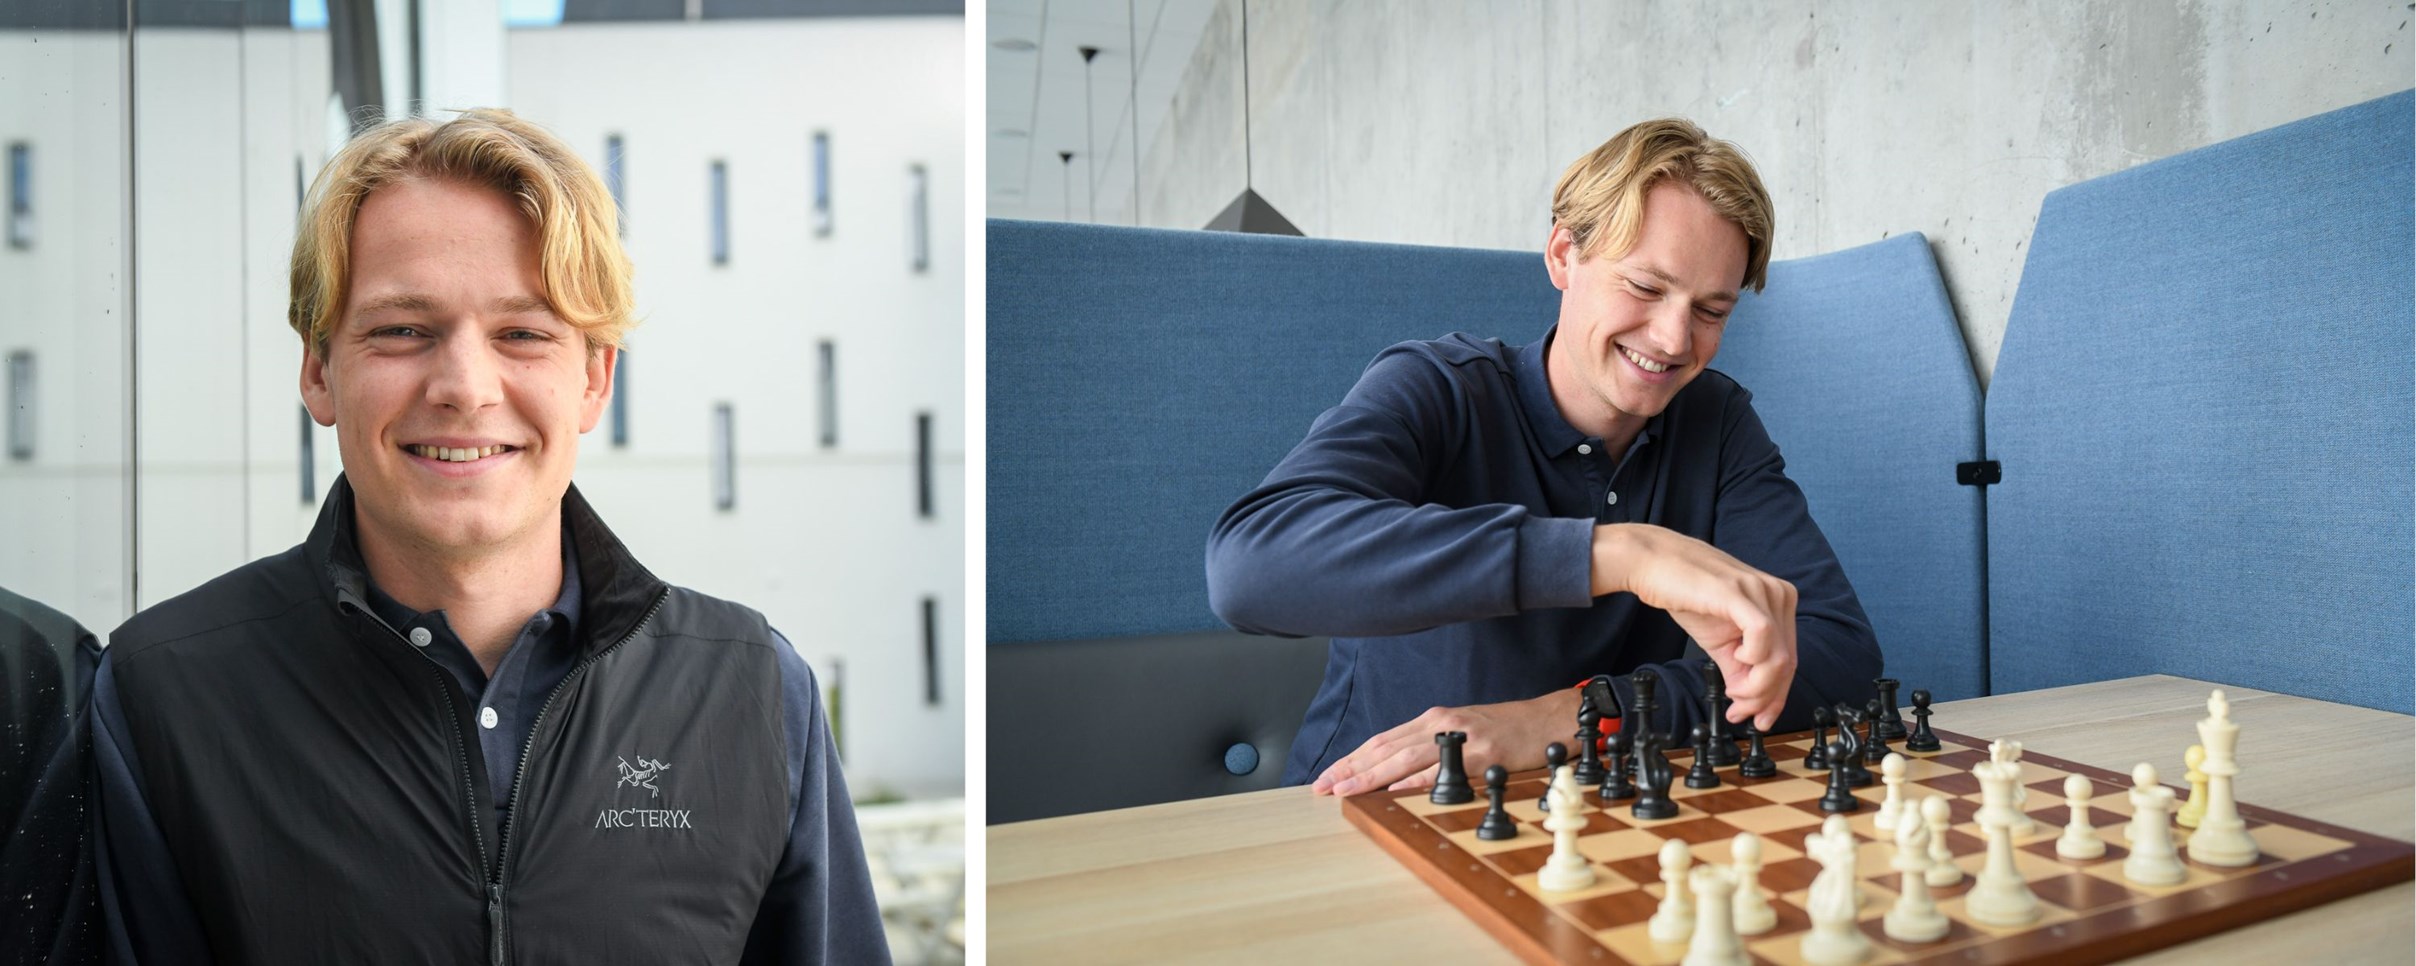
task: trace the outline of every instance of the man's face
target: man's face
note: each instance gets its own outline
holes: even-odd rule
[[[1747,239],[1742,229],[1721,216],[1691,188],[1666,179],[1646,192],[1641,233],[1634,249],[1617,258],[1580,259],[1568,231],[1556,226],[1546,248],[1547,265],[1554,284],[1565,292],[1554,343],[1553,394],[1572,424],[1591,433],[1632,433],[1665,408],[1678,391],[1711,363],[1747,267]]]
[[[575,465],[578,436],[594,427],[609,393],[615,352],[589,353],[583,334],[554,315],[543,295],[534,228],[500,191],[453,182],[412,179],[380,187],[363,202],[352,235],[350,292],[321,359],[306,350],[301,377],[305,402],[318,423],[336,427],[346,476],[355,490],[358,523],[366,535],[422,553],[476,556],[550,533]]]

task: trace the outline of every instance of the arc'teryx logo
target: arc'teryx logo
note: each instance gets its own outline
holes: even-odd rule
[[[689,809],[607,808],[600,811],[593,828],[692,828]],[[650,799],[659,797],[661,790],[655,783],[671,766],[663,761],[639,757],[633,766],[626,757],[618,757],[619,778],[615,787],[642,787],[648,790]]]

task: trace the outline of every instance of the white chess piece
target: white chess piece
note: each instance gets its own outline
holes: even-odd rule
[[[1550,808],[1543,824],[1554,836],[1553,850],[1543,867],[1538,872],[1538,888],[1545,892],[1564,892],[1582,889],[1594,884],[1596,877],[1591,866],[1576,847],[1577,835],[1587,824],[1583,799],[1572,776],[1572,767],[1564,764],[1555,773],[1546,793]]]
[[[2161,786],[2154,765],[2143,762],[2136,766],[2133,773],[2135,787],[2128,795],[2134,811],[2127,833],[2130,843],[2130,854],[2123,866],[2124,877],[2133,883],[2156,886],[2176,885],[2185,880],[2187,873],[2177,854],[2172,838],[2169,814],[2176,797],[2171,789]]]
[[[2175,817],[2177,825],[2195,830],[2200,824],[2206,812],[2209,776],[2202,772],[2205,752],[2203,744],[2192,744],[2184,752],[2185,780],[2191,790],[2187,799],[2177,811]]]
[[[1928,891],[1926,875],[1930,863],[1927,855],[1925,827],[1909,815],[1897,830],[1895,838],[1896,853],[1891,866],[1900,873],[1899,882],[1900,893],[1896,903],[1884,917],[1882,924],[1884,935],[1899,942],[1924,943],[1939,940],[1949,931],[1949,921],[1938,910]]]
[[[1920,810],[1929,835],[1929,868],[1925,875],[1926,883],[1933,888],[1950,886],[1960,882],[1964,876],[1962,870],[1953,863],[1953,856],[1947,842],[1947,833],[1951,818],[1950,806],[1944,797],[1932,794],[1924,800]]]
[[[1886,787],[1885,796],[1874,820],[1875,827],[1882,831],[1893,831],[1908,813],[1903,790],[1907,780],[1906,776],[1908,761],[1902,754],[1891,752],[1882,762],[1882,780]]]
[[[1692,858],[1685,841],[1673,838],[1665,841],[1659,854],[1660,874],[1665,890],[1661,903],[1648,923],[1648,936],[1655,944],[1674,945],[1687,942],[1693,930],[1694,912],[1687,875]]]
[[[2020,741],[2000,739],[1990,743],[1991,761],[2012,768],[2015,774],[2015,780],[2001,806],[2010,812],[2009,824],[2013,835],[2020,838],[2037,832],[2037,823],[2026,814],[2027,788],[2019,781],[2020,762],[2025,748]],[[1987,820],[1984,816],[1978,819],[1984,826]]]
[[[1965,909],[1973,919],[1986,925],[2017,926],[2035,921],[2041,914],[2040,904],[2017,869],[2014,856],[2012,823],[2002,818],[2001,810],[1992,819],[1984,804],[1981,821],[1988,848],[1985,864],[1965,899]],[[1975,764],[1971,771],[1982,783],[1984,800],[2011,801],[2010,787],[2019,782],[2020,766],[2010,762],[1992,761]]]
[[[1806,850],[1823,868],[1813,882],[1806,902],[1812,928],[1801,941],[1800,952],[1804,960],[1814,966],[1848,966],[1862,962],[1871,952],[1871,943],[1856,925],[1861,901],[1857,863],[1859,847],[1844,816],[1832,814],[1825,821],[1821,831],[1805,838]]]
[[[2253,864],[2261,854],[2238,812],[2233,783],[2240,770],[2235,757],[2239,727],[2229,720],[2229,705],[2221,689],[2213,691],[2207,703],[2209,715],[2196,724],[2204,747],[2204,762],[2199,769],[2207,778],[2204,813],[2187,841],[2190,857],[2197,862],[2224,867],[2239,867]]]
[[[1689,881],[1696,900],[1696,913],[1692,937],[1681,966],[1748,966],[1749,961],[1732,918],[1733,904],[1731,897],[1738,883],[1731,868],[1707,863],[1691,869]]]
[[[1762,845],[1760,837],[1750,832],[1740,832],[1732,841],[1733,868],[1737,886],[1734,892],[1732,922],[1740,935],[1757,935],[1775,927],[1777,914],[1768,902],[1766,891],[1758,884],[1762,865]]]
[[[2103,856],[2106,850],[2105,842],[2097,837],[2089,818],[2089,802],[2093,795],[2093,786],[2085,776],[2076,774],[2067,776],[2063,789],[2070,815],[2063,833],[2056,843],[2057,854],[2063,858],[2075,860],[2091,860]]]

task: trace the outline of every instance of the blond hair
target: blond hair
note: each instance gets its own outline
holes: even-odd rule
[[[312,186],[299,220],[291,261],[288,322],[321,358],[349,295],[352,233],[364,200],[381,186],[416,178],[453,181],[497,190],[515,202],[537,233],[543,294],[557,317],[583,332],[591,352],[617,346],[634,321],[630,264],[619,242],[616,206],[597,174],[554,135],[505,109],[476,109],[441,123],[416,116],[379,125],[358,133],[330,161]]]
[[[1568,166],[1555,188],[1552,209],[1554,225],[1569,230],[1581,259],[1608,253],[1610,257],[1623,257],[1637,242],[1642,230],[1643,201],[1650,188],[1664,179],[1676,179],[1700,195],[1721,216],[1739,226],[1747,237],[1747,268],[1743,283],[1755,291],[1763,289],[1775,223],[1772,203],[1753,165],[1735,144],[1713,138],[1692,122],[1677,117],[1636,123]]]

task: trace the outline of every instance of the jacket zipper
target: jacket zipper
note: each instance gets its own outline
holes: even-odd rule
[[[491,941],[490,966],[508,966],[504,876],[511,860],[510,848],[519,813],[517,794],[525,778],[530,753],[540,728],[556,698],[592,664],[635,638],[651,621],[668,597],[668,589],[660,592],[636,625],[624,636],[610,645],[580,660],[549,692],[531,722],[506,800],[507,807],[499,838],[498,856],[488,883],[488,906]]]

